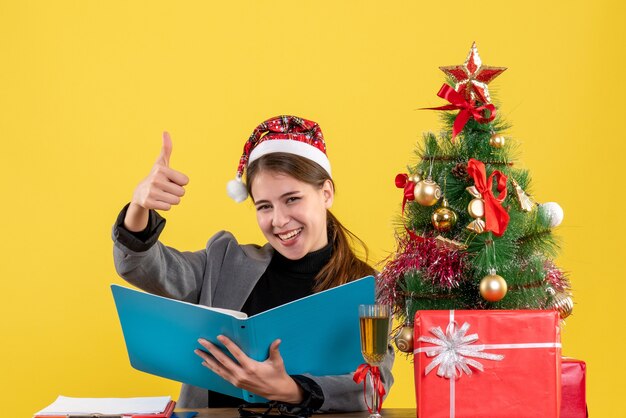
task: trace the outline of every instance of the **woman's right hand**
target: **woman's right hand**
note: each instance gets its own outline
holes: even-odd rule
[[[147,227],[150,209],[162,210],[166,211],[170,209],[172,205],[176,205],[180,203],[182,197],[185,193],[184,186],[189,183],[189,178],[184,174],[169,167],[169,162],[172,150],[172,142],[168,132],[163,132],[163,145],[159,156],[147,177],[139,183],[134,191],[132,200],[126,214],[124,222],[125,228],[133,232],[138,232],[142,231]]]

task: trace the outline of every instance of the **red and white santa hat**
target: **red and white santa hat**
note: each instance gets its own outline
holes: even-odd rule
[[[227,188],[228,195],[237,202],[242,202],[247,198],[248,194],[242,179],[245,170],[248,164],[264,155],[279,152],[294,154],[308,159],[320,165],[331,176],[330,162],[326,154],[326,147],[321,129],[317,123],[299,117],[288,115],[282,115],[267,120],[256,127],[245,144],[237,171],[236,179],[229,181]]]

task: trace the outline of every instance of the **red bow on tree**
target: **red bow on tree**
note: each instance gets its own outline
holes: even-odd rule
[[[371,366],[365,362],[359,366],[354,374],[353,379],[357,384],[364,382],[364,397],[367,408],[369,413],[372,413],[375,406],[374,404],[371,408],[367,402],[366,391],[367,383],[365,380],[369,372],[371,374],[374,390],[378,392],[378,398],[379,400],[376,412],[380,413],[382,406],[382,401],[383,397],[386,392],[384,386],[382,382],[379,368],[376,366]]]
[[[413,180],[410,179],[408,174],[401,173],[396,176],[395,180],[396,188],[404,188],[404,193],[402,205],[402,213],[404,216],[405,206],[407,201],[415,201],[414,191],[416,184]],[[405,229],[411,238],[412,238],[418,242],[423,242],[424,238],[420,237],[410,230],[405,226]]]
[[[455,120],[453,126],[453,131],[452,140],[462,131],[471,116],[479,123],[487,123],[493,121],[496,115],[496,107],[491,103],[476,107],[474,100],[467,101],[466,98],[452,87],[446,84],[444,84],[436,95],[450,102],[452,104],[443,106],[424,109],[429,110],[450,110],[461,109]],[[489,117],[484,117],[484,111],[489,109]]]
[[[405,205],[407,201],[412,201],[415,199],[414,194],[414,190],[416,183],[410,180],[408,175],[402,173],[397,175],[395,179],[395,183],[397,188],[404,188],[404,195],[402,205],[402,211],[404,214]]]
[[[467,172],[474,180],[476,189],[481,193],[484,202],[485,214],[485,231],[490,231],[500,238],[503,235],[508,225],[510,217],[507,211],[502,205],[502,203],[506,197],[507,193],[507,176],[495,169],[487,179],[485,165],[481,161],[471,158],[468,162]],[[494,177],[497,177],[497,190],[499,193],[498,197],[494,196],[492,189]]]

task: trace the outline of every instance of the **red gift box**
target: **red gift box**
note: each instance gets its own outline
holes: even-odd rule
[[[506,311],[502,310],[440,311],[418,311],[415,317],[414,328],[415,356],[414,361],[417,404],[417,416],[421,418],[449,417],[454,418],[492,418],[559,417],[561,394],[561,352],[559,318],[557,311],[526,310]]]
[[[562,392],[561,411],[560,418],[588,418],[586,402],[586,365],[584,361],[564,357],[562,360]]]

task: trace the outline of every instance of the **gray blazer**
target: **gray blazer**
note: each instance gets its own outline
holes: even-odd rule
[[[209,239],[205,249],[194,252],[181,252],[158,242],[147,250],[142,252],[133,251],[121,243],[115,227],[113,233],[115,266],[118,274],[130,283],[148,292],[171,298],[208,306],[240,310],[269,264],[274,251],[268,243],[262,247],[254,245],[239,245],[234,236],[228,232],[222,230]],[[313,380],[322,388],[325,399],[320,411],[343,411],[366,410],[362,385],[358,385],[352,380],[352,373],[347,375],[319,376],[305,375]],[[197,408],[206,407],[208,403],[208,390],[189,385],[183,384],[178,403],[181,408]],[[384,364],[380,366],[382,378],[387,394],[393,382],[391,372],[394,356],[393,349],[390,345]]]

